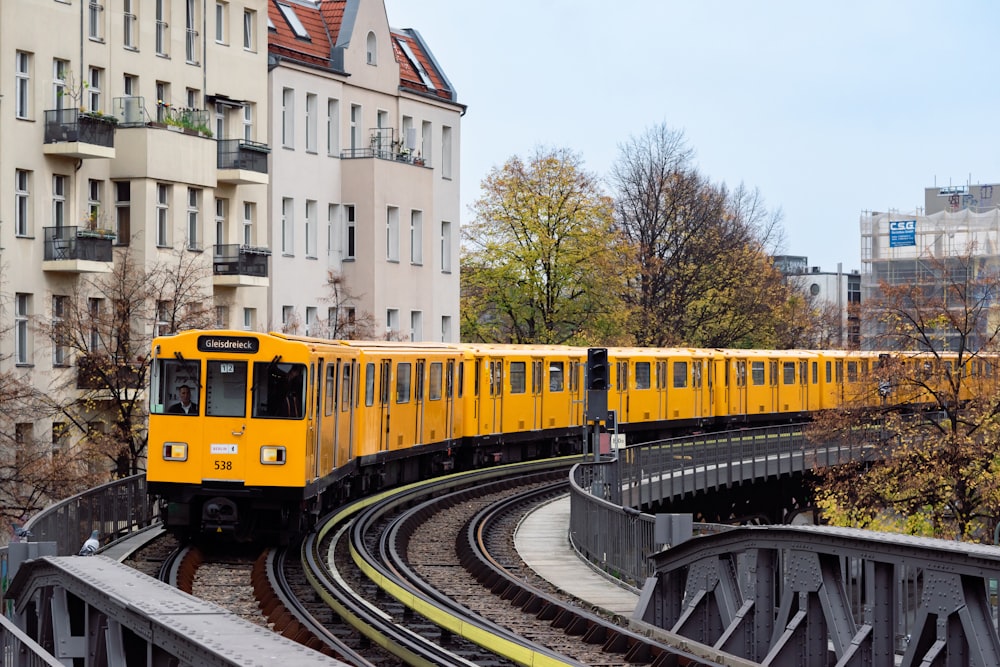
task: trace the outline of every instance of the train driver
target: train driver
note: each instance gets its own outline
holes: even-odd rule
[[[168,409],[168,413],[173,414],[198,415],[198,404],[191,401],[191,387],[186,384],[183,384],[178,387],[179,402],[175,403]]]

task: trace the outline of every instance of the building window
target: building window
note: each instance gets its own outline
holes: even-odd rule
[[[398,336],[399,330],[399,313],[397,309],[387,309],[386,314],[386,330],[387,338],[391,339],[395,336]]]
[[[52,212],[52,225],[58,228],[65,226],[66,200],[66,183],[67,177],[63,175],[53,175]]]
[[[326,251],[328,255],[340,249],[339,248],[338,240],[341,238],[338,233],[339,206],[335,204],[329,204],[328,209],[327,234]]]
[[[297,328],[295,322],[294,307],[292,306],[286,305],[282,307],[282,332],[287,333],[292,333]]]
[[[30,204],[30,194],[29,190],[30,178],[30,171],[16,169],[15,174],[15,206],[14,210],[15,232],[16,236],[29,236]]]
[[[17,293],[15,296],[15,318],[14,337],[15,359],[15,364],[26,364],[30,363],[30,352],[29,347],[28,324],[30,313],[30,308],[31,294]]]
[[[422,212],[417,210],[411,211],[410,232],[410,261],[414,264],[422,264]]]
[[[156,81],[156,94],[157,98],[156,111],[156,118],[157,122],[164,123],[166,120],[166,113],[170,103],[169,97],[170,93],[169,84],[164,82]]]
[[[255,308],[243,308],[243,329],[249,331],[254,330],[255,324]]]
[[[52,439],[51,452],[54,458],[56,457],[69,446],[70,442],[69,440],[70,436],[69,425],[65,422],[52,422]]]
[[[305,253],[307,257],[315,258],[317,249],[317,230],[316,207],[316,201],[312,200],[306,200],[305,236]]]
[[[154,328],[154,336],[159,336],[172,333],[171,320],[172,302],[167,300],[157,300],[156,305],[156,320]]]
[[[422,325],[422,311],[411,311],[411,322],[410,341],[413,342],[423,340]]]
[[[217,1],[215,5],[215,42],[222,44],[227,44],[227,39],[228,9],[228,2]]]
[[[53,295],[52,300],[53,359],[53,366],[62,366],[66,365],[66,333],[63,329],[63,325],[68,297],[61,295]]]
[[[452,156],[452,128],[448,126],[442,126],[442,157],[441,164],[442,178],[448,179],[452,178],[453,161]]]
[[[64,60],[56,59],[53,62],[53,102],[54,108],[59,109],[64,108],[64,97],[67,93],[67,80],[69,76],[69,62]]]
[[[245,9],[243,16],[243,49],[251,51],[256,51],[256,46],[255,39],[256,31],[255,27],[256,23],[256,10]]]
[[[185,54],[186,62],[190,64],[198,64],[199,60],[198,43],[198,10],[199,4],[197,0],[186,0],[185,7]]]
[[[354,259],[356,255],[355,205],[345,205],[345,259]]]
[[[284,88],[282,92],[282,146],[288,148],[293,148],[294,138],[294,90],[289,88]]]
[[[327,108],[326,130],[327,138],[327,151],[328,155],[339,155],[339,100],[330,98],[332,99],[328,99]]]
[[[162,183],[157,183],[156,188],[156,246],[165,248],[168,244],[168,225],[169,203],[169,185]]]
[[[134,75],[126,74],[123,77],[123,94],[128,97],[136,96],[138,89],[138,77]],[[127,112],[123,120],[127,122],[132,122]]]
[[[15,57],[15,114],[18,119],[28,119],[30,111],[30,74],[31,58],[30,54],[21,51],[17,51]]]
[[[297,38],[307,40],[311,39],[309,34],[294,10],[291,6],[280,3],[278,3],[278,7],[290,27]]]
[[[187,88],[185,90],[187,108],[192,109],[197,109],[201,106],[199,101],[200,95],[199,89]]]
[[[102,203],[103,181],[95,179],[88,179],[88,211],[86,223],[93,229],[104,228],[102,217]]]
[[[425,160],[430,157],[432,145],[432,124],[427,121],[423,121],[421,127],[421,144],[417,156]]]
[[[123,26],[124,30],[123,35],[123,43],[126,48],[133,49],[137,49],[137,20],[136,11],[140,0],[123,0]],[[128,96],[134,93],[126,92]]]
[[[281,252],[285,255],[293,255],[294,200],[290,198],[283,198],[281,209]]]
[[[95,111],[101,111],[101,88],[103,76],[103,69],[95,67],[90,67],[89,70],[87,95],[90,110]]]
[[[316,336],[317,334],[316,328],[317,320],[317,307],[306,307],[306,312],[305,335],[308,336]]]
[[[318,112],[317,96],[314,94],[306,94],[306,115],[305,119],[306,139],[306,151],[314,153],[317,151],[317,130],[318,120],[317,116]]]
[[[441,316],[441,342],[451,342],[451,316]]]
[[[253,140],[253,110],[251,105],[247,104],[243,108],[243,117],[242,121],[243,125],[243,138],[249,141]]]
[[[451,258],[452,234],[451,223],[447,221],[442,221],[441,226],[441,271],[447,273],[451,273]]]
[[[201,190],[196,188],[188,188],[187,205],[187,233],[188,249],[193,250],[201,250],[200,238],[201,234],[199,218],[201,193]]]
[[[363,145],[361,134],[362,128],[361,121],[362,111],[360,106],[351,104],[350,113],[350,148],[352,157],[355,156],[355,152]]]
[[[369,30],[366,40],[366,63],[373,66],[377,65],[377,39],[375,33]]]
[[[129,245],[131,235],[130,226],[130,181],[118,181],[114,183],[115,193],[115,199],[116,225],[115,229],[116,239],[116,244],[124,246]]]
[[[399,261],[399,209],[396,207],[387,207],[386,220],[386,258],[390,261]]]
[[[89,345],[88,350],[91,354],[101,351],[101,335],[99,325],[103,312],[103,299],[99,298],[88,298],[88,310],[90,322],[90,326]]]
[[[103,12],[104,8],[102,4],[99,0],[89,0],[88,11],[88,35],[90,39],[97,40],[103,40]]]
[[[169,33],[168,34],[169,26],[166,20],[169,12],[168,0],[155,0],[155,49],[157,54],[163,56],[168,55]],[[161,95],[158,99],[163,99]]]
[[[243,245],[248,246],[253,245],[253,223],[255,211],[255,204],[251,202],[244,202],[243,209],[243,218],[242,225],[243,231],[242,235],[243,241],[242,240]]]
[[[215,245],[221,245],[225,244],[226,234],[226,222],[228,207],[228,200],[221,198],[215,198]]]
[[[221,305],[215,307],[215,323],[217,328],[223,329],[228,328],[229,311],[228,306]]]

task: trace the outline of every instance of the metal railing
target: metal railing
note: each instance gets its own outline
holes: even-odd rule
[[[270,249],[247,246],[237,244],[222,244],[213,246],[213,275],[241,275],[259,277],[268,277],[268,258],[271,253]]]
[[[45,122],[44,143],[48,144],[64,142],[79,142],[108,147],[114,147],[114,137],[117,118],[113,116],[100,114],[96,112],[83,112],[75,108],[48,110],[44,112]]]
[[[61,227],[43,227],[44,246],[43,257],[44,261],[63,260],[80,260],[106,262],[113,262],[113,243],[116,235],[112,232],[87,230],[76,226],[65,226]]]
[[[218,155],[217,164],[218,169],[238,169],[268,174],[268,155],[271,149],[265,144],[244,139],[218,139],[217,144]]]

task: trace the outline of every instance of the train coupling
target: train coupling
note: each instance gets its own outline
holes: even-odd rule
[[[203,534],[211,534],[234,533],[237,527],[239,518],[238,506],[231,500],[221,497],[217,497],[205,501],[202,507],[202,514],[201,521]]]

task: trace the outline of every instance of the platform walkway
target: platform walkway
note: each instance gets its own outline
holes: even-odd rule
[[[519,523],[514,535],[515,547],[526,564],[540,576],[562,591],[609,613],[630,617],[638,602],[639,596],[627,588],[616,583],[589,565],[572,547],[569,541],[570,513],[570,499],[568,494],[545,504],[530,513]]]

